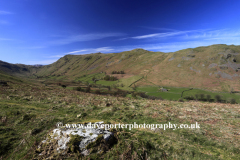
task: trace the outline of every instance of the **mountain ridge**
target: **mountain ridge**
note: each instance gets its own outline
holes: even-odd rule
[[[84,75],[102,72],[109,74],[113,71],[118,71],[123,70],[126,74],[121,77],[123,78],[128,75],[137,75],[145,77],[149,81],[157,85],[162,86],[185,87],[193,87],[221,91],[240,90],[240,85],[238,84],[240,75],[239,68],[240,70],[240,46],[228,45],[219,44],[221,45],[214,45],[194,48],[190,48],[168,53],[160,52],[153,52],[138,48],[130,51],[126,51],[118,53],[112,53],[104,54],[100,53],[81,55],[67,55],[61,58],[57,61],[49,65],[41,66],[40,67],[25,65],[21,65],[7,64],[0,61],[0,70],[12,75],[21,76],[26,76],[30,78],[36,78],[40,79],[43,78],[62,79],[75,80]],[[140,81],[137,85],[150,85]]]

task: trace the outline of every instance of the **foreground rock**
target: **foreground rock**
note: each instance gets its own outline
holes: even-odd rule
[[[41,142],[36,151],[38,155],[37,157],[46,158],[55,158],[63,156],[65,156],[73,154],[77,154],[82,156],[86,156],[92,153],[98,154],[102,154],[108,150],[114,142],[115,140],[113,132],[99,128],[89,128],[89,124],[83,124],[83,126],[79,128],[67,128],[63,127],[55,129],[49,134],[48,134],[46,139]],[[94,124],[101,124],[104,122],[98,122]]]

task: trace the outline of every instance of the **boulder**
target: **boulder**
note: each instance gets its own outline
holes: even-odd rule
[[[36,151],[37,154],[38,152],[38,156],[42,156],[42,158],[47,158],[54,155],[65,155],[68,153],[79,153],[85,156],[89,154],[94,150],[98,153],[102,153],[106,151],[113,144],[114,140],[114,134],[108,130],[99,126],[103,124],[103,122],[95,122],[97,123],[79,124],[73,128],[71,127],[66,128],[66,126],[60,127],[55,129],[48,134],[46,139],[41,142]]]

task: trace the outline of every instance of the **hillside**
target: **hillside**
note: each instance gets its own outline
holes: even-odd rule
[[[238,89],[238,73],[240,48],[237,46],[215,45],[213,46],[182,50],[174,53],[151,52],[141,49],[137,49],[120,53],[105,54],[69,55],[63,57],[53,64],[39,67],[23,65],[17,65],[1,62],[1,69],[6,72],[0,71],[0,159],[114,159],[236,159],[240,159],[240,122],[240,115],[239,104],[215,101],[207,101],[201,102],[196,100],[177,101],[185,88],[164,87],[170,90],[163,98],[154,99],[133,95],[139,91],[148,92],[150,96],[161,93],[155,85],[192,86],[214,89],[226,90],[232,87]],[[125,125],[125,127],[114,127],[108,130],[94,127],[93,129],[59,127],[59,124],[86,125],[90,123],[111,125]],[[113,74],[120,79],[116,81],[108,81],[100,80],[93,84],[93,76],[97,79],[112,73],[112,71],[124,71],[126,74]],[[188,95],[201,94],[210,94],[210,92],[195,89],[183,94]],[[228,93],[229,98],[235,98],[239,102],[239,95]],[[122,91],[118,89],[134,89],[135,85],[139,86],[133,91]],[[109,85],[123,84],[118,87],[109,87]],[[211,85],[216,81],[220,86]],[[171,101],[167,100],[167,96],[172,97]],[[136,127],[129,128],[135,124],[140,124]],[[208,81],[209,85],[203,83]]]
[[[13,64],[5,62],[0,60],[0,71],[6,73],[10,75],[22,77],[31,76],[42,66],[36,66],[20,64]]]
[[[240,85],[238,80],[240,75],[238,71],[240,68],[240,46],[216,45],[204,47],[199,47],[192,49],[186,49],[171,53],[153,52],[141,49],[136,49],[119,53],[101,54],[101,53],[82,55],[67,55],[61,58],[56,62],[52,64],[40,67],[15,65],[11,65],[11,67],[4,67],[4,62],[0,63],[0,71],[3,67],[5,72],[17,75],[23,74],[30,77],[75,80],[79,79],[81,76],[96,73],[105,72],[109,74],[113,71],[118,71],[123,70],[126,74],[119,76],[120,79],[128,78],[135,75],[136,76],[145,77],[136,84],[141,85],[152,85],[178,87],[190,87],[214,90],[215,91],[224,91],[229,92],[230,90],[239,91],[240,89]]]
[[[239,104],[202,103],[193,101],[184,103],[175,101],[157,100],[140,99],[106,96],[80,92],[56,87],[44,86],[27,83],[10,83],[9,86],[0,86],[0,158],[8,160],[13,159],[116,159],[221,159],[240,159],[239,141],[240,142]],[[169,125],[169,128],[134,128],[112,128],[113,143],[108,145],[110,142],[101,138],[96,139],[96,143],[89,143],[86,152],[82,152],[79,144],[82,138],[71,136],[66,149],[57,150],[63,142],[59,139],[49,141],[58,122],[62,122],[65,124],[84,124],[88,122],[100,122],[102,121],[107,124],[148,124]],[[200,127],[184,128],[179,128],[182,124],[190,126],[191,124],[200,124]],[[179,126],[176,128],[170,127],[170,123]],[[67,129],[62,128],[63,131]]]

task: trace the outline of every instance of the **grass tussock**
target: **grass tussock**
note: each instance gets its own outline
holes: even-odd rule
[[[195,101],[184,102],[160,100],[130,98],[88,93],[56,87],[46,86],[38,84],[33,85],[26,83],[16,82],[0,88],[0,158],[5,159],[43,159],[39,154],[38,146],[50,131],[55,128],[57,122],[70,123],[82,123],[94,120],[100,120],[109,123],[133,124],[135,122],[138,124],[165,124],[170,123],[179,124],[193,124],[197,122],[201,125],[199,129],[169,129],[165,130],[157,128],[152,130],[147,128],[134,128],[130,130],[126,128],[113,130],[115,138],[110,146],[106,145],[99,136],[98,145],[91,144],[92,149],[91,154],[87,156],[83,156],[76,152],[76,147],[74,137],[68,153],[63,155],[56,153],[53,146],[46,146],[46,158],[59,159],[163,159],[240,159],[240,138],[239,140],[240,133],[239,104],[208,102],[203,103]]]

